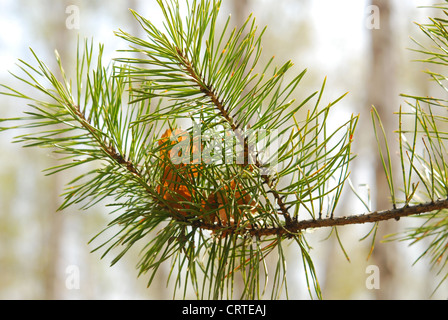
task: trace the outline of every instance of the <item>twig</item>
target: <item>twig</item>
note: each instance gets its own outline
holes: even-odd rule
[[[224,230],[226,234],[236,233],[245,234],[249,234],[252,236],[271,236],[273,235],[291,237],[304,230],[357,224],[374,223],[394,219],[398,221],[401,218],[439,210],[448,209],[448,199],[411,206],[407,206],[401,208],[374,212],[358,215],[347,216],[324,219],[313,219],[301,221],[294,221],[284,226],[267,228],[259,228],[243,229],[236,227],[228,227]],[[218,225],[204,224],[197,220],[194,225],[198,227],[212,231],[219,231],[223,227]]]

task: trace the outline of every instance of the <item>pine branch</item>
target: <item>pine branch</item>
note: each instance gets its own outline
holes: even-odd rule
[[[219,97],[211,85],[207,85],[202,75],[196,73],[195,69],[192,64],[192,63],[184,53],[178,48],[175,48],[180,58],[180,61],[185,69],[186,73],[190,76],[199,87],[201,92],[211,99],[212,102],[218,110],[220,114],[229,124],[232,130],[237,133],[239,132],[240,126],[230,114],[227,108],[223,104],[220,100]],[[238,138],[242,140],[242,136],[238,134]],[[246,142],[245,146],[248,144]]]
[[[99,146],[110,158],[114,160],[120,165],[125,166],[127,170],[131,173],[136,175],[142,178],[140,172],[138,172],[134,164],[130,160],[126,160],[124,156],[120,154],[112,144],[106,145],[104,141],[98,138],[98,129],[93,126],[90,120],[86,118],[85,114],[81,110],[81,108],[77,105],[73,105],[68,102],[67,108],[73,111],[75,116],[75,120],[88,132],[93,139],[95,139]]]
[[[292,237],[299,233],[308,229],[316,229],[330,227],[353,225],[357,225],[369,223],[373,223],[390,220],[399,220],[404,217],[414,216],[426,213],[448,209],[448,199],[446,200],[440,200],[433,202],[424,203],[412,206],[408,206],[400,208],[381,211],[372,212],[364,214],[322,219],[312,219],[300,221],[294,221],[283,227],[257,229],[253,228],[243,229],[235,227],[228,227],[224,229],[226,235],[234,233],[241,234],[248,234],[255,237],[270,236],[279,236]],[[218,232],[223,230],[222,226],[208,224],[200,222],[192,222],[193,226],[212,231]]]
[[[324,219],[298,221],[288,228],[282,229],[277,228],[269,232],[277,231],[277,233],[283,234],[294,233],[308,229],[315,228],[342,226],[357,224],[374,223],[394,219],[398,221],[403,217],[407,217],[440,210],[448,209],[448,200],[440,200],[438,201],[420,204],[413,206],[408,206],[401,208],[374,212],[358,215],[354,215]]]
[[[188,74],[200,88],[200,91],[206,95],[216,107],[220,114],[229,124],[240,144],[243,145],[244,153],[244,162],[241,166],[247,166],[249,158],[255,159],[255,167],[261,170],[262,166],[259,160],[259,155],[253,150],[249,150],[248,140],[241,134],[240,125],[234,117],[230,115],[229,108],[225,107],[211,85],[207,85],[203,76],[197,73],[192,63],[184,53],[179,48],[175,48],[179,56],[182,64]],[[268,186],[269,192],[273,195],[281,213],[285,219],[287,226],[291,226],[292,222],[291,216],[284,202],[282,197],[273,185],[272,178],[266,174],[262,174],[261,176],[264,185]]]

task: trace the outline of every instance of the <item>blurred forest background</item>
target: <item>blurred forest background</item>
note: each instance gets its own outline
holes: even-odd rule
[[[305,96],[319,88],[327,75],[327,91],[323,97],[327,103],[346,92],[351,92],[339,105],[340,115],[361,114],[354,152],[359,155],[352,167],[352,183],[371,203],[372,209],[389,209],[388,198],[375,157],[377,151],[370,120],[370,105],[378,106],[390,136],[398,123],[393,114],[404,101],[398,94],[432,95],[430,84],[422,71],[426,66],[411,61],[419,56],[406,48],[415,47],[409,37],[425,42],[425,37],[413,22],[426,22],[427,17],[434,14],[432,9],[416,7],[433,4],[433,0],[340,0],[224,0],[221,19],[231,13],[235,24],[241,24],[252,11],[260,26],[269,26],[263,43],[265,60],[275,54],[278,65],[291,58],[298,73],[307,67],[308,73],[299,93]],[[23,148],[10,142],[18,132],[8,132],[0,137],[0,299],[171,299],[172,290],[165,285],[169,269],[160,273],[156,284],[147,290],[145,277],[137,278],[138,248],[128,254],[113,268],[108,267],[113,254],[100,260],[101,252],[89,253],[100,242],[88,243],[112,218],[101,205],[82,213],[73,207],[63,212],[56,212],[64,186],[70,179],[66,174],[47,177],[41,171],[56,164],[56,160],[49,150]],[[38,0],[0,0],[0,83],[16,87],[17,82],[7,73],[19,71],[15,63],[18,58],[32,62],[29,46],[51,67],[55,68],[54,49],[58,50],[69,74],[75,60],[77,39],[90,38],[105,45],[105,59],[112,59],[125,44],[114,36],[113,31],[120,29],[141,35],[141,31],[127,8],[132,8],[144,16],[153,19],[159,18],[159,10],[155,1],[131,0]],[[422,245],[409,247],[409,243],[382,243],[377,239],[374,254],[367,262],[371,242],[358,240],[370,230],[371,226],[353,226],[340,229],[340,236],[350,260],[346,258],[334,237],[324,241],[330,230],[320,230],[307,235],[313,247],[312,253],[325,299],[448,299],[447,282],[431,297],[432,291],[441,279],[430,269],[427,259],[412,265],[423,249]],[[288,290],[292,299],[309,299],[300,260],[291,252]],[[0,96],[0,118],[16,116],[26,108],[19,101]],[[403,219],[398,223],[385,223],[380,226],[379,237],[402,230],[419,219]],[[377,264],[380,271],[380,290],[366,288],[366,267]],[[346,201],[340,207],[340,216],[365,212],[347,189]],[[380,7],[380,29],[367,28],[372,13],[368,9],[371,4]],[[70,285],[74,270],[79,272],[79,287]],[[73,20],[79,10],[79,21]]]

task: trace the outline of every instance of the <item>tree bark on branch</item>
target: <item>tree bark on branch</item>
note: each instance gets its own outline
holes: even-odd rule
[[[228,230],[232,228],[232,226],[225,230],[227,235],[232,231],[241,233],[246,232],[253,236],[267,236],[271,235],[286,236],[289,234],[293,235],[301,231],[312,229],[350,225],[357,224],[373,223],[391,220],[393,219],[398,221],[400,218],[412,216],[440,210],[448,209],[448,199],[427,203],[388,210],[379,211],[362,214],[323,219],[313,219],[293,222],[288,225],[283,227],[252,229],[242,229],[234,226],[234,230]],[[193,225],[200,228],[215,231],[222,229],[222,226],[210,224],[205,224],[197,220]]]

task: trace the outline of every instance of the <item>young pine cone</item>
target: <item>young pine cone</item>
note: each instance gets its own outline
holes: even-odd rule
[[[226,186],[212,193],[207,197],[202,194],[198,197],[195,188],[195,182],[204,166],[194,161],[192,164],[183,164],[185,163],[174,164],[171,159],[173,149],[168,147],[161,150],[160,155],[163,164],[160,184],[157,189],[158,193],[162,196],[164,201],[173,213],[182,215],[184,217],[191,215],[198,215],[201,211],[200,218],[209,223],[219,224],[223,226],[239,225],[241,220],[245,218],[248,212],[253,214],[256,210],[256,204],[247,191],[242,188],[241,184],[237,183],[233,180]],[[159,141],[159,147],[170,141],[172,146],[184,141],[188,138],[187,133],[178,128],[174,132],[168,128]],[[193,147],[186,148],[193,153],[199,151],[193,140]],[[180,157],[184,156],[179,150],[178,155]],[[170,139],[173,134],[178,139]]]

